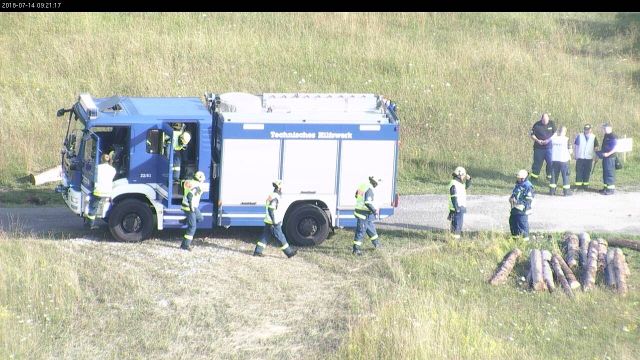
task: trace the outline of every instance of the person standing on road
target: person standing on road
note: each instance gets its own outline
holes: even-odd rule
[[[202,187],[205,180],[205,174],[201,171],[197,171],[194,176],[193,180],[185,180],[182,185],[183,189],[182,209],[186,216],[186,219],[180,223],[186,223],[187,227],[186,233],[185,233],[180,247],[181,249],[190,251],[192,250],[191,243],[195,234],[198,222],[202,222],[203,218],[199,209],[199,204],[201,196],[203,192]]]
[[[568,139],[566,135],[567,129],[564,125],[558,128],[556,135],[551,138],[552,150],[552,179],[549,185],[549,194],[553,196],[556,194],[557,181],[560,174],[562,175],[563,187],[563,196],[571,196],[569,173],[569,162],[571,157],[570,150],[571,150]]]
[[[615,149],[617,142],[617,136],[612,131],[612,126],[609,122],[602,125],[605,134],[603,138],[602,147],[601,151],[597,151],[598,157],[602,158],[604,188],[599,192],[604,195],[610,195],[614,194],[616,186],[615,185],[615,162],[616,158],[615,153]]]
[[[368,181],[359,184],[355,194],[356,200],[356,205],[354,211],[354,215],[357,221],[355,231],[352,253],[357,256],[362,256],[361,248],[365,233],[367,234],[373,246],[377,249],[381,246],[377,232],[373,221],[379,217],[379,211],[374,204],[374,194],[373,190],[382,180],[369,175]]]
[[[552,158],[551,160],[552,153],[551,138],[556,131],[556,126],[547,113],[543,113],[541,119],[534,124],[530,132],[530,137],[534,140],[533,149],[533,160],[531,176],[532,180],[538,180],[542,167],[543,162],[547,163],[545,169],[547,178],[550,182],[552,171]]]
[[[449,184],[449,213],[448,218],[451,223],[450,230],[454,239],[460,239],[462,230],[464,213],[466,213],[466,189],[471,186],[471,176],[467,174],[465,168],[458,166],[454,171],[452,175],[453,177]]]
[[[95,176],[96,180],[94,184],[94,189],[90,196],[88,209],[85,220],[85,226],[92,230],[99,228],[95,223],[95,219],[99,204],[103,201],[110,201],[113,185],[113,180],[116,174],[116,170],[111,164],[111,157],[107,154],[103,154],[101,157],[101,164],[98,165],[95,170],[96,172]]]
[[[511,207],[509,222],[512,239],[521,235],[524,241],[529,241],[529,228],[528,217],[531,213],[532,203],[534,195],[534,190],[532,184],[527,180],[528,172],[524,170],[519,170],[516,176],[516,184],[509,199]]]
[[[297,250],[294,250],[290,247],[282,230],[282,217],[278,209],[280,200],[282,193],[282,180],[277,180],[273,181],[273,192],[267,197],[265,207],[264,229],[260,240],[257,243],[253,255],[262,257],[264,249],[267,245],[271,236],[280,242],[281,246],[280,248],[289,259],[297,254]]]
[[[585,124],[583,131],[583,133],[577,135],[574,142],[574,155],[576,159],[576,178],[575,185],[577,189],[587,190],[589,186],[589,182],[592,169],[595,152],[599,148],[599,144],[595,134],[592,134],[592,128],[590,124]]]

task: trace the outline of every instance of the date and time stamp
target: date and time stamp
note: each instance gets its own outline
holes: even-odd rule
[[[21,10],[53,10],[62,9],[64,2],[35,1],[0,1],[0,11]]]

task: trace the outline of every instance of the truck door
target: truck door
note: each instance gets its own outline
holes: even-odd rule
[[[96,170],[99,163],[101,154],[100,151],[100,139],[96,134],[88,130],[84,134],[82,140],[84,144],[82,159],[82,186],[81,186],[83,195],[87,195],[93,192],[94,186],[96,179],[97,172]],[[88,203],[82,203],[82,209],[85,209]],[[87,197],[82,196],[83,201]]]
[[[179,189],[174,189],[173,182],[173,159],[174,155],[173,146],[173,130],[169,123],[164,123],[162,129],[164,134],[163,137],[164,144],[163,145],[163,156],[160,157],[159,171],[160,177],[160,185],[162,189],[166,191],[167,196],[163,200],[163,205],[167,208],[171,206],[173,195],[177,190],[179,195]]]

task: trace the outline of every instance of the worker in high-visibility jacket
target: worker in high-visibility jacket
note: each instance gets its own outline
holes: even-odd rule
[[[272,182],[273,190],[267,198],[265,204],[265,215],[263,232],[261,238],[257,243],[253,255],[263,257],[264,256],[263,252],[268,243],[271,236],[280,242],[281,246],[280,248],[289,259],[297,254],[297,250],[295,250],[290,247],[282,230],[282,218],[281,213],[278,209],[282,193],[282,180],[279,179]]]
[[[358,256],[362,255],[361,248],[365,233],[367,234],[375,249],[381,246],[377,232],[373,221],[379,216],[379,211],[374,204],[374,194],[373,190],[382,180],[373,176],[369,176],[368,181],[360,184],[355,192],[356,204],[354,214],[357,220],[352,253]]]
[[[191,243],[196,231],[197,223],[203,220],[199,207],[200,199],[203,192],[202,188],[205,180],[205,174],[201,171],[197,171],[195,174],[193,179],[188,179],[183,182],[183,190],[182,209],[186,216],[185,222],[187,226],[181,245],[181,249],[192,251]]]
[[[450,230],[454,239],[460,239],[462,230],[464,213],[466,213],[466,189],[471,186],[471,176],[467,173],[465,168],[459,166],[454,171],[452,175],[453,177],[449,184],[449,214],[448,218],[451,223]]]
[[[95,223],[95,219],[99,204],[103,201],[110,201],[111,196],[112,194],[113,180],[116,174],[115,168],[110,164],[111,158],[108,154],[103,154],[101,157],[101,163],[96,167],[94,189],[90,196],[90,198],[85,220],[85,226],[91,229],[96,229],[99,227]]]
[[[529,240],[529,226],[528,217],[532,212],[532,204],[534,196],[534,190],[532,184],[527,180],[528,172],[524,170],[519,170],[516,176],[516,184],[509,199],[511,207],[509,222],[512,239],[521,236],[525,242]]]
[[[172,169],[174,182],[178,182],[182,179],[181,166],[184,154],[191,139],[191,134],[186,131],[175,131],[173,134],[173,146],[174,150],[173,165]]]

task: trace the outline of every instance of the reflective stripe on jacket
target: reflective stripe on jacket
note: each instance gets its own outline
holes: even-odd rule
[[[113,180],[116,174],[116,171],[114,167],[107,163],[102,163],[96,167],[96,181],[94,185],[94,189],[93,194],[97,196],[104,197],[111,197],[113,184]]]
[[[455,211],[456,209],[453,203],[453,197],[455,196],[457,201],[457,205],[460,207],[466,207],[466,186],[460,182],[456,179],[452,179],[449,184],[449,190],[453,186],[455,186],[455,195],[452,195],[449,191],[449,210]]]
[[[187,211],[191,211],[192,207],[195,209],[199,206],[200,198],[202,194],[201,183],[196,180],[185,180],[183,183],[183,189],[182,210]]]
[[[373,212],[370,207],[373,207],[373,193],[371,185],[369,182],[364,182],[359,185],[355,195],[356,199],[356,204],[354,212],[354,216],[361,219],[366,219],[367,216]]]
[[[267,224],[277,224],[280,222],[277,209],[279,204],[280,196],[277,192],[272,192],[266,200],[265,205],[265,215],[264,222]],[[273,222],[269,213],[270,209],[272,212],[274,217]]]

